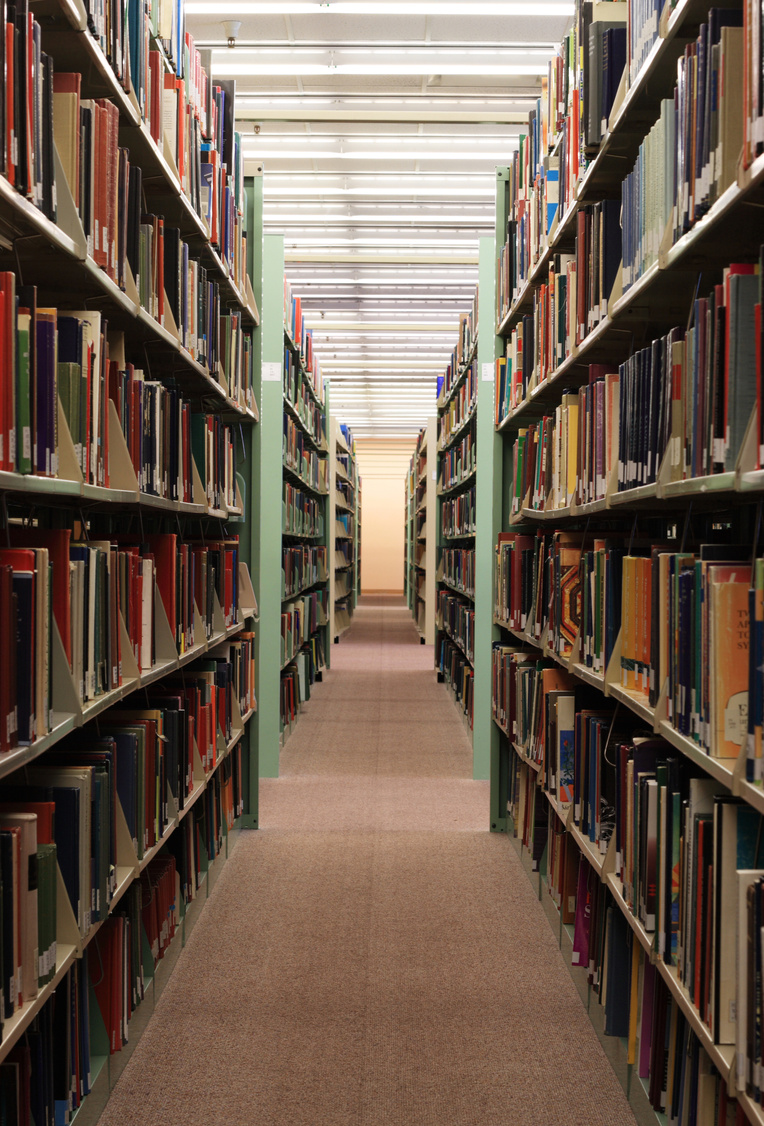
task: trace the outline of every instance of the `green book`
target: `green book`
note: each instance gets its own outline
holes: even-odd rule
[[[85,467],[83,463],[83,421],[81,403],[82,368],[78,363],[58,363],[58,379],[60,400],[73,442],[78,463],[84,474]]]

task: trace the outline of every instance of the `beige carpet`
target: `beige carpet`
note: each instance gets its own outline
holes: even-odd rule
[[[589,1022],[538,900],[506,837],[488,833],[488,785],[471,781],[471,753],[459,716],[431,669],[432,649],[421,646],[401,598],[379,597],[361,601],[351,633],[332,649],[333,667],[309,703],[282,757],[282,778],[261,783],[261,831],[242,835],[209,900],[145,1033],[101,1118],[102,1126],[490,1126],[631,1126],[635,1121]]]

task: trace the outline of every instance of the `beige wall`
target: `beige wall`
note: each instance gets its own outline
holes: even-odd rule
[[[356,439],[356,446],[361,482],[362,511],[361,518],[361,568],[362,594],[380,591],[403,592],[404,560],[405,478],[416,440]]]

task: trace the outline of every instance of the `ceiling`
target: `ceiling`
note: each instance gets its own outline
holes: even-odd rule
[[[415,434],[434,409],[436,376],[442,372],[456,342],[459,313],[469,310],[477,281],[478,238],[493,233],[495,167],[508,162],[540,89],[548,60],[569,24],[574,5],[556,0],[481,3],[476,0],[283,0],[264,4],[253,0],[186,0],[187,26],[199,47],[212,50],[212,76],[236,79],[237,126],[244,135],[245,168],[264,165],[265,230],[285,234],[286,271],[295,294],[300,294],[325,377],[330,378],[332,412],[360,437],[407,437]]]

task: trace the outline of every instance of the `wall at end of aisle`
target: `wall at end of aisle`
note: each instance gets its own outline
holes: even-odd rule
[[[361,484],[361,594],[403,593],[404,555],[405,481],[416,438],[406,439],[355,439]]]

